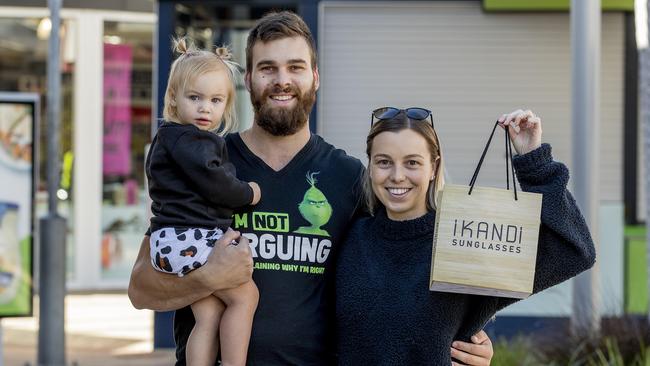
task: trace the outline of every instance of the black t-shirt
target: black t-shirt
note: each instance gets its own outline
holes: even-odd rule
[[[347,156],[344,151],[335,148],[316,135],[312,135],[305,147],[281,171],[274,171],[248,149],[238,134],[231,134],[226,139],[230,160],[236,166],[238,179],[257,182],[261,186],[262,197],[258,205],[235,212],[232,228],[240,231],[249,239],[255,263],[253,278],[260,291],[260,301],[255,315],[248,357],[248,365],[331,365],[335,362],[333,269],[336,252],[361,203],[361,193],[363,166],[358,159]],[[175,325],[178,365],[185,365],[185,344],[195,321],[188,306],[176,312]]]

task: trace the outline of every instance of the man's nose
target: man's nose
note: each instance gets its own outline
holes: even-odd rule
[[[284,88],[289,85],[291,84],[291,79],[289,74],[288,71],[281,67],[276,75],[276,79],[275,81],[280,87]]]

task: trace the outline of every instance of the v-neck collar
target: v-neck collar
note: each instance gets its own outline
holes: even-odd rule
[[[308,141],[282,169],[276,171],[271,167],[262,159],[250,150],[241,137],[240,133],[233,133],[231,136],[236,146],[244,153],[243,155],[250,158],[256,165],[267,173],[273,176],[278,177],[285,175],[295,167],[299,165],[312,150],[316,143],[317,136],[311,133]]]

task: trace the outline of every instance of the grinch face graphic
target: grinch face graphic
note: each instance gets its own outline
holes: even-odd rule
[[[302,226],[293,232],[324,236],[330,236],[326,230],[320,228],[327,223],[331,217],[332,213],[332,208],[324,194],[316,186],[317,181],[315,176],[321,172],[308,172],[306,178],[311,187],[305,192],[302,202],[298,203],[299,210],[303,218],[311,224],[311,226]]]

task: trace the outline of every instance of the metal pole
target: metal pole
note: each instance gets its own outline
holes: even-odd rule
[[[47,97],[48,133],[47,176],[48,198],[48,215],[40,220],[40,244],[40,282],[39,286],[40,298],[39,307],[40,311],[38,343],[38,358],[37,362],[39,366],[65,366],[65,359],[64,303],[65,297],[65,249],[66,223],[65,219],[59,216],[57,210],[57,190],[59,185],[60,159],[59,147],[60,139],[60,107],[61,103],[60,92],[61,79],[60,70],[60,36],[59,38],[61,0],[48,0],[48,4],[52,26],[49,39],[47,73],[48,86]]]
[[[594,241],[598,247],[599,172],[600,120],[600,52],[601,4],[600,0],[571,0],[572,88],[572,113],[573,129],[572,133],[573,181],[573,193],[590,229]],[[600,318],[598,297],[598,266],[576,277],[573,283],[573,312],[571,321],[573,334],[579,336],[594,336],[600,332]]]

